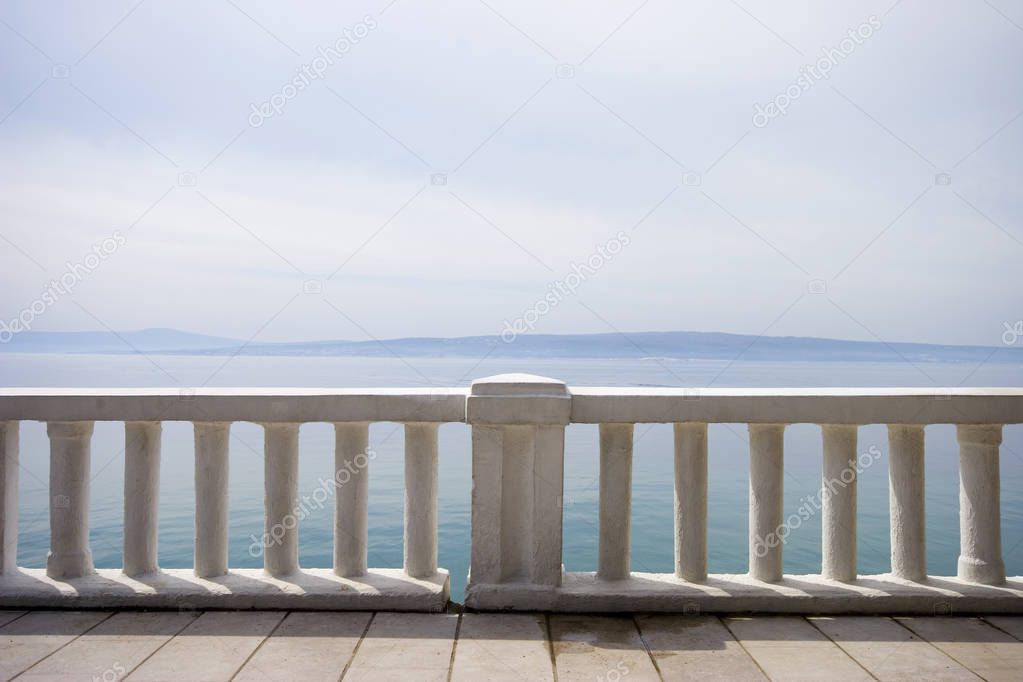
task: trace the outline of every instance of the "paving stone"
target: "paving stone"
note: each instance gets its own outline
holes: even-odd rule
[[[440,681],[447,680],[458,617],[453,614],[403,613],[377,613],[357,650],[351,666],[344,678],[345,682],[379,681],[409,682],[407,680]]]
[[[26,613],[25,611],[4,610],[0,610],[0,627],[20,617]]]
[[[69,643],[83,633],[111,616],[110,612],[87,611],[37,611],[12,621],[0,628],[0,680],[10,679]]]
[[[263,641],[286,615],[281,612],[205,612],[127,677],[134,682],[168,682],[172,680],[188,680],[192,682],[218,682],[230,680]]]
[[[651,659],[631,617],[551,615],[551,633],[559,682],[606,680],[627,680],[631,682],[660,679]]]
[[[1017,639],[1023,641],[1023,616],[986,616],[984,620],[1005,631]]]
[[[977,676],[946,655],[893,620],[882,617],[818,617],[808,619],[879,680],[904,680],[908,682],[921,679],[934,680],[978,680]]]
[[[110,682],[124,677],[195,619],[196,614],[168,612],[122,612],[114,615],[31,668],[19,678],[40,682],[52,680],[77,680],[91,682],[95,679]]]
[[[465,613],[462,618],[456,649],[452,678],[454,682],[473,682],[484,679],[501,682],[517,680],[533,680],[540,681],[553,680],[553,671],[550,651],[547,641],[545,618],[541,615],[529,614],[487,614]]]
[[[265,640],[234,679],[238,682],[290,682],[294,680],[305,682],[327,681],[336,682],[349,662],[371,617],[371,613],[349,612],[294,612],[289,614],[269,638]]]
[[[766,679],[756,664],[717,617],[709,616],[677,616],[658,615],[637,617],[642,635],[665,679],[684,680],[760,681]]]
[[[1023,643],[977,618],[931,617],[897,618],[918,635],[930,642],[971,671],[988,680],[1020,680],[1023,676]]]
[[[802,617],[765,616],[748,618],[728,618],[724,622],[769,678],[776,681],[859,680],[872,680],[871,676],[850,657]]]

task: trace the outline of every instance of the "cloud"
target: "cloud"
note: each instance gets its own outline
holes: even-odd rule
[[[303,5],[301,11],[271,3],[245,3],[246,16],[227,4],[148,4],[100,39],[130,7],[71,8],[53,18],[28,3],[13,4],[4,18],[22,34],[0,44],[0,55],[11,67],[0,82],[0,206],[3,236],[46,267],[45,273],[15,248],[0,243],[2,310],[15,314],[53,274],[116,229],[126,230],[127,244],[76,289],[75,299],[112,327],[172,326],[246,338],[273,317],[264,333],[279,339],[497,333],[599,244],[639,223],[632,246],[580,287],[576,301],[543,318],[541,332],[623,329],[713,329],[757,333],[774,323],[773,333],[989,344],[1018,312],[1018,240],[1021,121],[1012,118],[1023,106],[1016,82],[1023,49],[1005,18],[963,3],[938,14],[910,3],[829,7],[813,13],[767,3],[462,3],[428,6],[398,1],[386,10],[374,3]],[[800,69],[872,14],[882,16],[882,28],[764,129],[751,123],[754,104],[768,101],[799,77]],[[248,125],[251,106],[279,92],[316,54],[369,14],[380,26],[258,129]],[[40,328],[95,328],[97,323],[69,301],[46,313]],[[857,325],[822,298],[809,298],[776,320],[818,277],[828,281],[828,295],[863,322]],[[307,279],[323,281],[323,294],[350,314],[356,325],[302,290]],[[69,78],[51,78],[53,62],[69,65]],[[934,184],[940,172],[950,172],[951,185]],[[950,49],[948,35],[967,36]]]

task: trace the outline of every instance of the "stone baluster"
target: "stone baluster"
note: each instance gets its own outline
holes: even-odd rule
[[[688,422],[674,424],[674,481],[675,574],[678,578],[692,582],[703,582],[707,576],[707,505],[708,501],[707,446],[707,423]]]
[[[437,530],[438,460],[438,423],[410,423],[405,425],[405,477],[404,570],[410,577],[423,578],[436,574],[438,545]]]
[[[599,556],[597,577],[604,580],[620,580],[630,577],[631,497],[634,424],[599,424],[600,459],[599,478]]]
[[[47,576],[57,579],[71,579],[94,573],[92,555],[89,545],[89,509],[91,442],[94,422],[88,421],[48,422],[47,431],[50,442],[50,521],[51,537],[50,550],[47,560]]]
[[[925,535],[924,461],[924,425],[890,424],[889,429],[889,467],[891,571],[894,576],[911,581],[923,581],[927,577]]]
[[[229,442],[230,422],[194,422],[195,457],[195,494],[196,498],[194,567],[196,575],[202,578],[212,578],[228,573],[228,556]]]
[[[783,484],[784,424],[749,424],[750,459],[749,496],[749,574],[755,579],[767,582],[781,581],[783,574],[783,549],[785,538],[783,523]]]
[[[158,511],[162,426],[160,422],[125,422],[124,530],[123,547],[123,572],[129,576],[138,576],[158,571]]]
[[[999,447],[1002,441],[1002,425],[959,425],[956,430],[960,451],[960,527],[961,551],[958,561],[958,575],[960,579],[981,584],[998,585],[1005,583],[1005,569],[1002,556],[1001,537]]]

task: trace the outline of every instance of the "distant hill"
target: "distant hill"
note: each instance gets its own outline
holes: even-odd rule
[[[167,349],[180,351],[213,350],[224,348],[237,348],[243,344],[241,340],[199,334],[164,328],[154,328],[137,331],[111,332],[105,331],[59,332],[25,331],[15,334],[6,344],[0,344],[0,352],[59,353],[86,353],[131,352],[136,349],[145,352],[157,352]]]
[[[286,343],[245,343],[241,340],[196,334],[170,329],[148,329],[129,332],[22,332],[0,347],[0,352],[45,353],[136,353],[190,355],[304,356],[423,357],[503,357],[731,359],[741,356],[743,360],[780,361],[960,362],[967,363],[995,362],[1023,364],[1023,348],[870,342],[804,337],[764,337],[713,332],[651,332],[559,335],[525,334],[507,343],[499,336],[478,336],[451,338],[404,338],[379,341],[356,341],[338,340]]]

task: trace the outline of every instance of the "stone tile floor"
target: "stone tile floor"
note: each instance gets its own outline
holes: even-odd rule
[[[646,615],[619,616],[520,614],[460,614],[281,612],[0,611],[0,679],[30,680],[265,681],[366,680],[538,680],[620,682],[697,679],[738,680],[1023,680],[1023,616],[959,617],[821,617],[775,616],[735,617]]]

